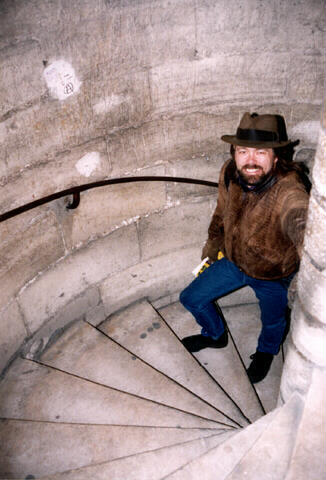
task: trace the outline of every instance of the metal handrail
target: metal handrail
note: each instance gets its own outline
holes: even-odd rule
[[[80,193],[87,190],[108,185],[126,183],[145,181],[161,181],[179,183],[197,184],[217,188],[219,183],[203,180],[180,177],[158,176],[133,176],[131,177],[122,177],[99,181],[72,187],[31,202],[6,212],[0,215],[0,222],[1,222],[35,208],[60,198],[72,195],[73,197],[72,201],[67,206],[68,209],[73,209],[77,208],[80,202]]]

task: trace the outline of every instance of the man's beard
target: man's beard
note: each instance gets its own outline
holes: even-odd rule
[[[260,166],[256,165],[245,165],[240,169],[242,170],[238,170],[238,173],[243,182],[244,182],[248,185],[252,186],[256,186],[263,183],[264,182],[271,176],[274,169],[270,169],[267,173],[264,173],[262,168]],[[250,175],[243,172],[247,168],[254,168],[260,170],[258,171],[260,172],[255,175]]]

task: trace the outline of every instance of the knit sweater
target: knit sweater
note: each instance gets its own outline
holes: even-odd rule
[[[258,279],[273,280],[285,277],[296,271],[298,267],[302,248],[309,197],[304,186],[295,171],[284,173],[276,171],[271,180],[261,187],[251,191],[244,190],[240,183],[234,167],[234,161],[230,160],[222,167],[219,182],[219,189],[217,205],[208,230],[209,236],[203,254],[216,259],[217,252],[221,250],[228,259],[233,262],[246,274]],[[226,168],[234,173],[225,175]]]

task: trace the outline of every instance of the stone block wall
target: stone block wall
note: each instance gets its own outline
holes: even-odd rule
[[[182,176],[217,181],[220,168],[229,155],[229,147],[220,140],[221,135],[234,132],[244,111],[279,113],[286,117],[290,139],[301,139],[296,158],[312,166],[318,136],[325,63],[323,45],[325,10],[323,0],[303,1],[215,0],[170,2],[166,0],[87,0],[55,1],[27,0],[20,2],[3,0],[0,5],[0,214],[29,202],[76,185],[122,176],[139,175]],[[163,298],[176,298],[177,293],[191,278],[191,269],[198,263],[217,192],[213,188],[182,184],[153,182],[118,185],[83,192],[78,210],[66,210],[69,199],[61,199],[0,223],[1,262],[0,325],[0,371],[23,344],[39,334],[36,346],[75,318],[86,315],[93,323],[142,294],[160,303]]]

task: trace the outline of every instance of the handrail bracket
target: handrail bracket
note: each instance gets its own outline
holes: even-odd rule
[[[80,202],[80,192],[78,191],[74,192],[73,192],[72,196],[72,200],[71,202],[67,204],[66,208],[69,209],[75,209],[79,206]]]

